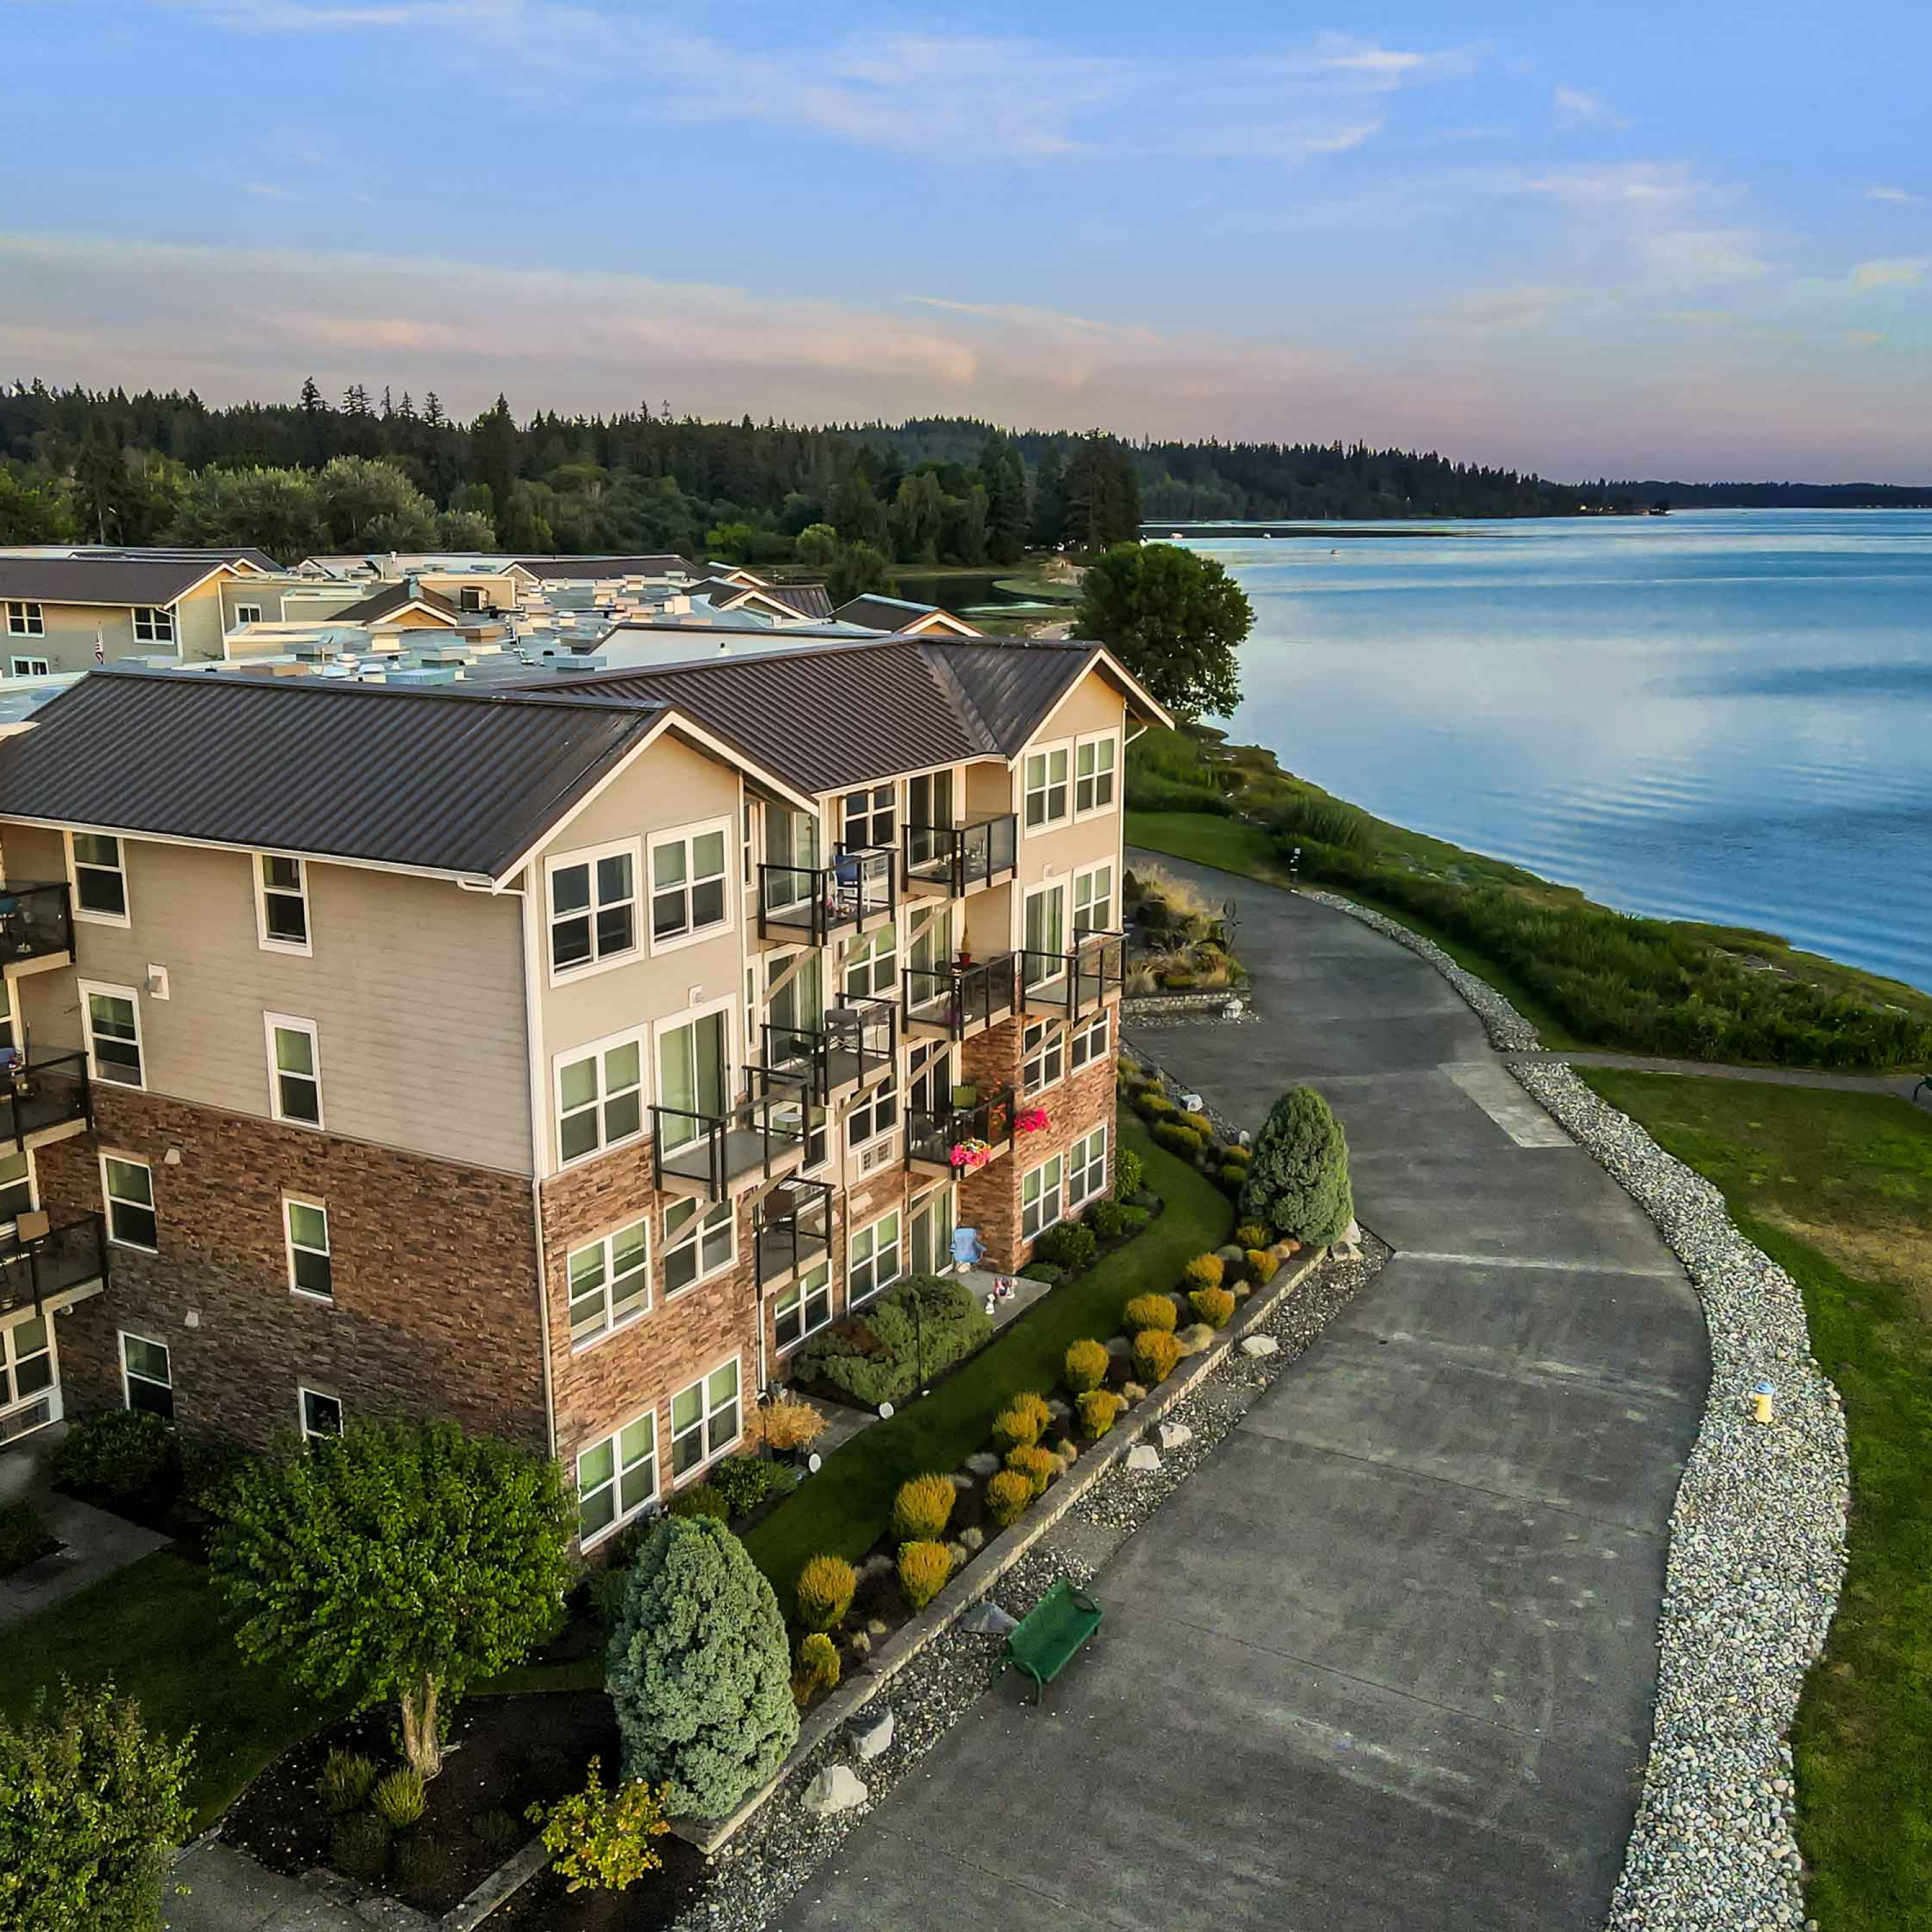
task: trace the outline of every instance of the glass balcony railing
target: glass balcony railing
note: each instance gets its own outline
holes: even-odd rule
[[[758,1280],[761,1286],[784,1280],[801,1267],[809,1267],[825,1257],[830,1250],[834,1190],[829,1183],[794,1180],[780,1184],[758,1203],[754,1210],[754,1245]]]
[[[1016,814],[1005,813],[974,819],[955,825],[926,825],[908,822],[903,828],[904,864],[908,886],[943,890],[956,897],[1013,873],[1016,866],[1018,821]]]
[[[0,1143],[22,1148],[32,1138],[67,1124],[91,1120],[91,1090],[86,1053],[79,1051],[28,1058],[0,1048]]]
[[[64,882],[12,884],[0,888],[0,964],[9,968],[74,950],[69,886]]]
[[[658,1189],[700,1194],[716,1202],[726,1199],[752,1181],[779,1174],[802,1156],[808,1110],[804,1082],[795,1072],[755,1066],[746,1070],[752,1092],[721,1113],[657,1105],[652,1106],[654,1180]]]
[[[910,1107],[907,1113],[906,1163],[956,1173],[963,1178],[1013,1142],[1016,1106],[1014,1089],[1009,1084],[967,1102],[956,1100],[940,1108]]]
[[[1124,977],[1125,938],[1119,932],[1094,931],[1079,932],[1072,946],[1063,952],[1024,948],[1022,953],[1022,991],[1028,1010],[1060,1013],[1069,1018],[1095,1007],[1121,988]]]
[[[890,848],[841,848],[830,865],[806,868],[762,862],[759,868],[759,928],[760,936],[823,945],[832,932],[892,913],[897,900],[894,886],[898,854]]]
[[[812,1099],[822,1107],[834,1094],[854,1085],[862,1086],[893,1070],[896,1066],[897,1012],[890,1001],[878,998],[858,998],[826,1011],[816,1026],[802,1027],[766,1022],[762,1028],[764,1065],[774,1070],[802,1078]]]
[[[908,1025],[941,1029],[954,1040],[964,1040],[1010,1016],[1016,1010],[1018,958],[1013,953],[1004,953],[982,961],[953,963],[936,968],[908,966],[902,971],[903,1010]]]
[[[32,1304],[39,1310],[50,1297],[97,1280],[105,1284],[109,1275],[104,1220],[99,1214],[85,1214],[60,1225],[34,1232],[46,1216],[22,1214],[15,1233],[0,1241],[0,1310]]]

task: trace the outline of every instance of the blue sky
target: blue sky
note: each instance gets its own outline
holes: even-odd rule
[[[548,0],[0,0],[8,85],[0,114],[0,375],[195,386],[211,399],[291,393],[302,379],[439,392],[461,414],[506,390],[520,412],[670,400],[680,411],[844,418],[940,411],[1135,434],[1368,439],[1572,476],[1626,473],[1932,480],[1932,166],[1923,138],[1928,10],[1904,4],[1376,5],[1327,14],[1247,0],[1212,8],[1138,5],[660,8]]]

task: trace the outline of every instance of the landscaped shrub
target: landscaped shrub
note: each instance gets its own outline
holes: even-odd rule
[[[898,1552],[898,1571],[902,1592],[909,1606],[915,1612],[923,1608],[944,1587],[952,1572],[952,1557],[944,1544],[931,1540],[903,1543]]]
[[[500,1858],[519,1848],[524,1840],[524,1831],[514,1816],[500,1807],[482,1812],[474,1820],[471,1827],[479,1842],[490,1852]]]
[[[1084,1393],[1078,1398],[1078,1407],[1083,1430],[1090,1438],[1099,1439],[1112,1428],[1124,1406],[1120,1396],[1108,1390],[1097,1389]]]
[[[1098,1240],[1093,1230],[1078,1222],[1064,1221],[1047,1229],[1034,1244],[1034,1258],[1058,1264],[1070,1272],[1078,1273],[1093,1265],[1098,1256]]]
[[[1121,1332],[1131,1336],[1149,1330],[1172,1331],[1177,1325],[1178,1315],[1172,1298],[1169,1295],[1150,1293],[1136,1295],[1129,1300],[1122,1310]]]
[[[589,1761],[584,1789],[547,1808],[534,1804],[529,1810],[531,1822],[541,1823],[542,1843],[551,1855],[552,1868],[567,1880],[566,1890],[623,1889],[662,1865],[662,1858],[650,1840],[668,1831],[664,1792],[640,1778],[632,1778],[609,1791],[602,1784],[600,1759],[594,1755]]]
[[[632,1570],[631,1588],[610,1647],[607,1682],[624,1742],[626,1777],[664,1786],[663,1802],[672,1814],[712,1820],[726,1815],[775,1772],[797,1737],[797,1712],[790,1694],[790,1646],[773,1591],[737,1539],[715,1520],[664,1519],[653,1526]]]
[[[392,1846],[391,1863],[393,1880],[398,1888],[406,1891],[428,1889],[441,1884],[449,1863],[447,1852],[438,1840],[422,1831],[397,1838]]]
[[[1022,1447],[1010,1450],[1005,1458],[1006,1469],[1025,1476],[1031,1485],[1035,1497],[1044,1492],[1053,1476],[1060,1467],[1058,1457],[1044,1447]]]
[[[1184,1112],[1179,1117],[1180,1124],[1192,1130],[1204,1144],[1212,1141],[1214,1130],[1210,1120],[1205,1114],[1198,1112]]]
[[[891,1512],[891,1533],[896,1543],[934,1541],[942,1536],[956,1504],[957,1492],[949,1476],[940,1473],[927,1473],[913,1478],[902,1484],[896,1493]]]
[[[1238,1204],[1241,1199],[1250,1169],[1246,1165],[1229,1163],[1219,1166],[1215,1171],[1214,1178],[1222,1192]]]
[[[1244,1221],[1235,1229],[1234,1238],[1236,1244],[1245,1250],[1262,1250],[1271,1246],[1274,1238],[1271,1232],[1264,1224],[1252,1221]]]
[[[1121,1211],[1124,1234],[1130,1236],[1140,1232],[1148,1226],[1152,1218],[1152,1211],[1146,1207],[1130,1204],[1123,1207]]]
[[[53,1480],[64,1489],[98,1491],[118,1500],[134,1497],[178,1466],[178,1441],[172,1425],[160,1418],[140,1410],[110,1410],[76,1420],[54,1454]]]
[[[722,1491],[709,1478],[676,1492],[667,1506],[670,1514],[684,1519],[707,1517],[724,1522],[731,1514],[730,1507]]]
[[[1064,1357],[1063,1380],[1069,1391],[1076,1396],[1100,1386],[1106,1380],[1111,1359],[1104,1345],[1096,1340],[1082,1339],[1070,1345]]]
[[[1097,1202],[1088,1210],[1087,1223],[1100,1240],[1118,1239],[1124,1231],[1124,1216],[1126,1210],[1119,1203],[1108,1198]]]
[[[1200,1154],[1205,1143],[1194,1131],[1177,1121],[1161,1121],[1155,1123],[1150,1131],[1156,1144],[1183,1159],[1192,1162]]]
[[[706,1481],[724,1500],[730,1515],[742,1514],[757,1507],[771,1497],[789,1492],[799,1481],[797,1472],[790,1467],[766,1457],[741,1455],[727,1457],[712,1466]]]
[[[373,1812],[359,1811],[340,1819],[333,1828],[331,1842],[332,1860],[338,1870],[352,1876],[370,1880],[380,1878],[387,1863],[392,1834],[389,1826]]]
[[[1311,1088],[1290,1089],[1274,1106],[1259,1132],[1240,1196],[1243,1218],[1264,1221],[1298,1239],[1325,1245],[1338,1240],[1353,1216],[1346,1146],[1342,1130],[1325,1100]]]
[[[58,1546],[58,1540],[54,1538],[34,1507],[23,1499],[0,1504],[0,1577],[9,1576]]]
[[[986,1507],[992,1518],[1002,1529],[1016,1522],[1030,1504],[1035,1494],[1030,1479],[1022,1472],[1004,1468],[988,1480]]]
[[[753,1412],[757,1431],[767,1446],[777,1453],[789,1454],[808,1448],[829,1426],[827,1418],[811,1403],[799,1399],[782,1396]]]
[[[838,1627],[848,1612],[856,1590],[856,1580],[852,1565],[841,1556],[827,1554],[812,1556],[801,1568],[794,1592],[799,1620],[808,1630],[829,1631]]]
[[[1055,1286],[1066,1277],[1068,1270],[1051,1262],[1034,1261],[1019,1270],[1021,1278],[1038,1282],[1049,1287]]]
[[[795,1689],[801,1681],[807,1693],[806,1700],[835,1688],[840,1679],[841,1666],[838,1648],[827,1634],[813,1631],[802,1637],[798,1650],[797,1667],[794,1678]]]
[[[1271,1280],[1278,1270],[1280,1263],[1270,1249],[1258,1248],[1249,1250],[1246,1258],[1247,1270],[1250,1279],[1258,1286],[1264,1286]]]
[[[1157,1088],[1142,1093],[1133,1102],[1136,1111],[1150,1122],[1178,1114],[1179,1109],[1162,1090]]]
[[[1030,1391],[1015,1396],[992,1423],[993,1438],[1002,1452],[1017,1446],[1030,1446],[1037,1442],[1052,1422],[1051,1413],[1043,1397]]]
[[[327,1810],[332,1814],[344,1814],[357,1809],[368,1800],[377,1776],[376,1767],[366,1756],[339,1749],[332,1749],[316,1780],[316,1790]]]
[[[420,1772],[406,1766],[386,1774],[376,1784],[370,1796],[373,1810],[394,1830],[403,1830],[416,1823],[422,1816],[425,1800],[424,1782]]]
[[[1172,1373],[1180,1358],[1180,1347],[1171,1330],[1150,1330],[1134,1337],[1132,1355],[1136,1379],[1149,1388],[1157,1385]],[[1216,1290],[1208,1292],[1221,1294],[1226,1292]]]
[[[902,1400],[919,1384],[921,1366],[928,1379],[982,1346],[993,1334],[993,1322],[974,1291],[958,1280],[932,1276],[914,1276],[869,1304],[862,1315],[838,1323],[806,1344],[798,1357],[800,1376],[824,1381],[866,1407]],[[915,1300],[920,1313],[916,1324],[913,1310]]]
[[[1190,1305],[1198,1318],[1215,1328],[1223,1327],[1232,1317],[1236,1304],[1234,1295],[1224,1288],[1210,1287],[1195,1289],[1189,1297]]]
[[[1188,1288],[1219,1287],[1224,1280],[1224,1265],[1221,1257],[1215,1254],[1202,1254],[1192,1258],[1185,1265],[1183,1270],[1184,1283]]]
[[[1134,1149],[1122,1147],[1116,1150],[1114,1158],[1114,1193],[1117,1201],[1130,1202],[1144,1185],[1144,1164],[1140,1155]]]

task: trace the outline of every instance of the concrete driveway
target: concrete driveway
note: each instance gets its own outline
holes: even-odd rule
[[[1648,1743],[1669,1506],[1701,1411],[1708,1368],[1700,1312],[1682,1272],[1629,1198],[1509,1079],[1469,1011],[1431,968],[1358,922],[1267,887],[1201,872],[1215,897],[1236,896],[1264,1020],[1240,1028],[1162,1030],[1146,1044],[1222,1111],[1252,1126],[1286,1084],[1307,1079],[1330,1097],[1349,1133],[1360,1216],[1397,1256],[1098,1579],[1106,1630],[1033,1712],[1006,1679],[889,1795],[779,1922],[794,1932],[943,1925],[950,1932],[1007,1932],[1022,1916],[1084,1932],[1265,1925],[1291,1932],[1596,1932],[1618,1871]]]

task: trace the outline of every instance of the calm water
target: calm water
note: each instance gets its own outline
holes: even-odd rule
[[[1521,863],[1627,910],[1748,925],[1932,990],[1932,514],[1900,512],[1695,512],[1660,518],[1445,525],[1442,536],[1201,542],[1239,578],[1256,608],[1234,735],[1276,748],[1285,766],[1388,818]]]

